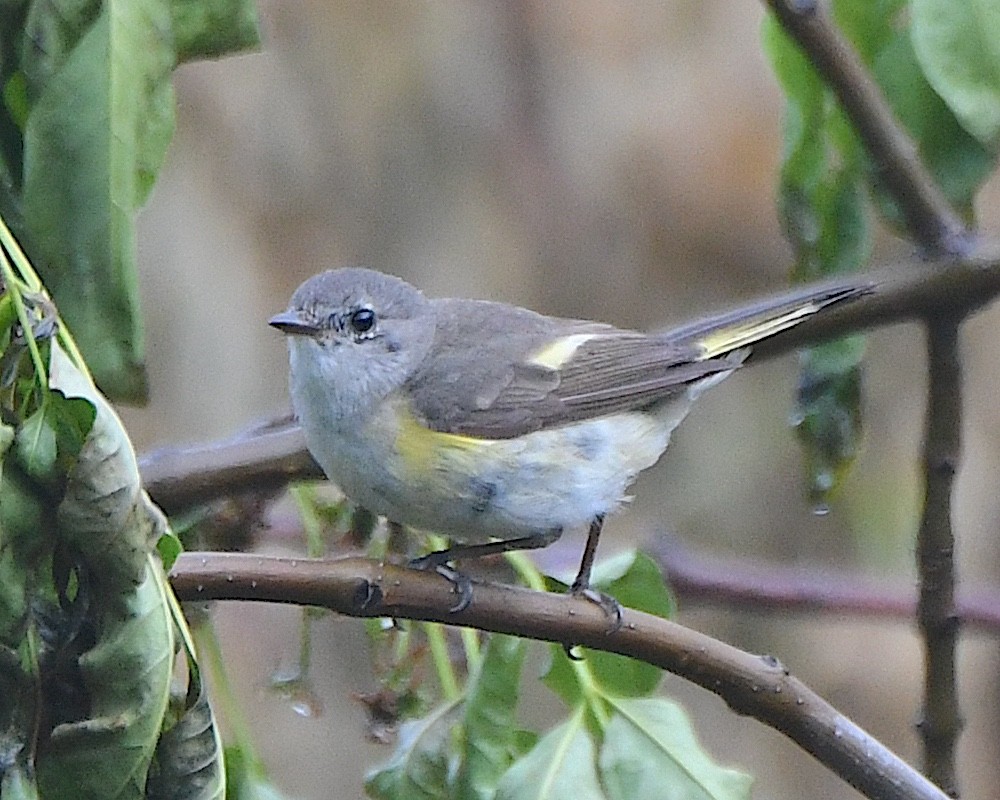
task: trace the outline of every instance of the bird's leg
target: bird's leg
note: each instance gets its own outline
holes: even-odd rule
[[[453,613],[458,613],[468,607],[472,598],[472,586],[469,578],[449,565],[450,561],[469,558],[478,558],[512,551],[534,549],[544,547],[555,541],[562,533],[561,529],[557,528],[527,536],[504,540],[471,545],[455,545],[444,550],[436,551],[410,561],[408,565],[414,568],[435,571],[454,585],[459,596],[457,604],[449,610]]]
[[[587,540],[578,573],[570,588],[570,593],[587,599],[599,606],[609,619],[609,633],[613,633],[621,627],[622,621],[622,608],[616,599],[602,592],[592,589],[590,585],[591,573],[604,520],[604,514],[594,516],[589,527]]]
[[[592,569],[605,516],[601,514],[594,517],[590,524],[585,548],[577,575],[571,587],[571,594],[581,594],[590,589],[590,582]]]

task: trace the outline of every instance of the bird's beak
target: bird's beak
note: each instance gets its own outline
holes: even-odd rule
[[[269,324],[288,335],[309,336],[317,336],[321,330],[314,324],[305,321],[294,311],[285,311],[276,315],[269,320]]]

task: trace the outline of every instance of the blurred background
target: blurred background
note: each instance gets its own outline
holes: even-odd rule
[[[762,5],[755,2],[406,2],[260,1],[265,46],[258,54],[184,66],[176,73],[179,125],[160,180],[140,221],[140,261],[152,400],[146,409],[125,409],[124,419],[140,450],[223,438],[288,409],[285,343],[266,323],[307,276],[333,266],[366,265],[401,276],[432,294],[508,300],[547,313],[598,319],[640,329],[664,326],[785,286],[792,259],[776,220],[774,197],[783,103],[758,46]],[[851,569],[893,585],[910,586],[920,490],[917,471],[926,379],[921,330],[899,325],[869,336],[865,450],[827,517],[811,513],[799,452],[788,422],[795,385],[795,356],[747,368],[705,396],[677,433],[668,455],[637,485],[635,502],[607,524],[601,555],[670,536],[697,552],[822,569]],[[391,747],[366,741],[364,708],[351,696],[375,688],[361,622],[327,616],[315,623],[313,676],[322,712],[306,717],[269,688],[271,674],[296,658],[299,614],[293,609],[233,602],[215,608],[225,656],[275,782],[293,798],[361,797],[365,770],[391,756]],[[800,678],[904,757],[917,762],[922,649],[911,624],[682,603],[680,621],[751,651],[776,655]],[[997,584],[1000,450],[995,345],[1000,313],[987,308],[965,328],[965,445],[955,509],[962,588]],[[756,774],[755,798],[857,796],[780,735],[730,713],[716,697],[668,676],[663,690],[685,704],[703,741],[719,761]],[[968,722],[960,746],[960,776],[965,797],[993,797],[998,779],[998,663],[995,639],[967,631],[959,649],[962,709]],[[556,698],[529,682],[524,723],[543,729],[564,714]],[[1000,182],[994,179],[980,198],[978,222],[986,232],[1000,229]],[[876,264],[911,257],[910,245],[883,234],[876,249]],[[551,557],[575,564],[583,536],[566,536]],[[537,647],[534,671],[543,671],[547,654]],[[277,552],[295,543],[267,541],[262,546]]]

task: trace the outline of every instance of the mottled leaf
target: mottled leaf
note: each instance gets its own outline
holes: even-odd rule
[[[52,733],[43,756],[36,763],[42,796],[126,800],[142,800],[145,796],[146,778],[167,706],[174,652],[172,623],[164,594],[165,586],[159,567],[149,560],[144,581],[132,591],[103,607],[96,624],[102,635],[96,645],[79,657],[80,673],[89,698],[89,715],[84,719],[58,725]]]
[[[154,508],[143,493],[134,449],[115,411],[57,344],[51,350],[50,386],[68,398],[84,398],[96,409],[93,425],[73,467],[67,474],[65,492],[57,511],[61,535],[65,542],[85,552],[87,561],[108,593],[125,592],[142,579],[149,549],[165,527],[160,512]]]
[[[785,235],[795,250],[794,280],[804,281],[857,270],[870,258],[871,234],[866,200],[867,160],[838,103],[808,60],[772,18],[764,27],[765,48],[786,94],[785,143],[779,188],[778,203]],[[859,358],[837,375],[828,350],[803,356],[807,366],[800,378],[799,408],[796,413],[799,437],[806,453],[809,493],[818,508],[825,508],[828,496],[853,459],[861,433],[860,405],[844,390],[851,385],[860,394],[860,340],[852,340]],[[886,16],[877,22],[872,18],[873,8],[845,2],[838,6],[841,19],[848,21],[848,30],[863,38],[865,53],[874,58],[894,36],[888,17],[896,7],[890,3],[878,4]],[[824,380],[818,381],[808,365],[823,364]]]
[[[864,337],[855,335],[823,344],[803,352],[794,418],[797,432],[806,444],[807,469],[811,478],[810,497],[817,512],[826,512],[829,494],[839,483],[843,473],[855,459],[859,449],[862,423],[861,402],[862,364],[865,346]]]
[[[227,794],[221,741],[201,675],[195,664],[189,664],[190,684],[187,694],[188,703],[182,715],[171,728],[164,733],[156,746],[155,767],[146,790],[146,800],[223,800]]]

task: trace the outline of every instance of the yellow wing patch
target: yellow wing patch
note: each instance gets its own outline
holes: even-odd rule
[[[539,350],[528,359],[528,363],[550,369],[557,370],[570,360],[578,348],[586,342],[594,338],[597,334],[575,334],[567,336],[559,337]]]

